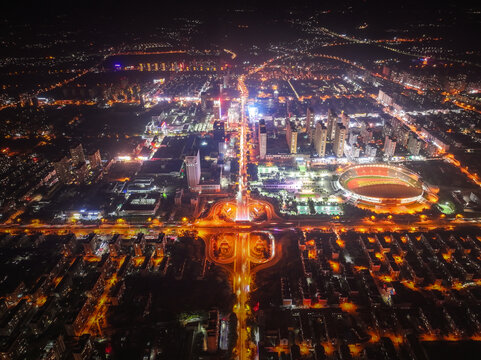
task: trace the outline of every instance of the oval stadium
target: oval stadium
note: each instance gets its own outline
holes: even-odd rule
[[[363,203],[367,205],[408,205],[423,200],[423,196],[424,192],[423,185],[418,176],[406,169],[389,165],[379,164],[381,165],[361,165],[350,167],[340,175],[338,184],[347,198],[358,203]]]

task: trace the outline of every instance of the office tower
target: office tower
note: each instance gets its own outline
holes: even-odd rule
[[[215,141],[220,142],[225,142],[225,125],[223,121],[216,120],[214,123],[213,132],[213,136]]]
[[[317,153],[319,157],[325,157],[326,148],[328,131],[327,128],[322,122],[318,122],[316,125],[314,139],[314,146]]]
[[[219,120],[221,119],[221,100],[219,99],[217,100],[215,100],[213,106],[213,111],[214,119]]]
[[[287,120],[286,129],[286,138],[288,145],[289,151],[292,155],[297,153],[297,134],[298,136],[297,127],[294,121]]]
[[[75,166],[81,163],[85,163],[86,162],[84,153],[83,149],[82,144],[79,144],[75,147],[70,149],[70,152],[72,160],[73,165]]]
[[[329,108],[328,113],[327,121],[328,139],[330,141],[334,140],[336,128],[337,120],[337,116],[333,110]]]
[[[218,349],[219,337],[219,314],[217,310],[210,310],[209,313],[209,317],[206,331],[207,333],[207,353],[216,353]]]
[[[259,144],[259,158],[261,159],[265,159],[266,155],[267,145],[267,134],[265,121],[266,120],[262,119],[259,122],[259,140],[258,138]]]
[[[189,190],[195,191],[200,181],[201,172],[200,161],[200,153],[198,149],[193,155],[187,156],[185,157],[186,171],[187,175],[187,179]]]
[[[97,150],[96,151],[88,155],[89,163],[91,169],[93,169],[101,167],[101,159],[100,152],[101,151]]]
[[[333,146],[333,151],[336,157],[342,157],[344,154],[344,145],[347,134],[347,129],[341,124],[336,124],[335,131],[334,141]]]
[[[306,114],[306,119],[305,130],[308,135],[309,142],[313,141],[312,140],[312,127],[314,123],[314,112],[312,108],[308,106]]]
[[[213,135],[214,141],[218,143],[218,148],[219,154],[225,154],[225,152],[227,148],[225,141],[225,122],[219,121],[218,120],[214,122]]]
[[[385,156],[390,157],[394,156],[396,147],[396,142],[393,137],[387,136],[385,138],[384,149],[383,149]]]
[[[70,164],[69,159],[65,156],[64,156],[59,160],[57,161],[53,164],[59,181],[65,184],[70,183],[72,179],[70,171]]]

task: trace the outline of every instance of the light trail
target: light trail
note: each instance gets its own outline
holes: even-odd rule
[[[290,80],[289,78],[287,81],[293,91],[297,98],[297,100],[300,100],[301,98],[295,89]]]
[[[237,329],[238,333],[237,346],[237,359],[241,360],[249,358],[249,353],[247,325],[247,306],[248,294],[250,287],[250,276],[249,271],[250,269],[248,257],[248,233],[241,233],[239,236],[236,246],[236,259],[234,269],[234,289],[237,296],[237,303],[235,309],[237,317]],[[239,144],[240,148],[239,175],[239,185],[237,199],[237,221],[249,221],[249,216],[248,195],[246,189],[246,146],[246,117],[245,104],[248,97],[248,92],[244,82],[246,77],[243,74],[238,80],[241,93],[241,120],[239,124],[240,140]]]
[[[237,56],[238,55],[234,52],[228,49],[222,49],[226,52],[231,55],[231,58],[232,60],[236,58]]]

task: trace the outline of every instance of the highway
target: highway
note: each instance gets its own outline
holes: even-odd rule
[[[387,231],[394,232],[403,231],[410,232],[440,229],[450,229],[456,227],[481,227],[480,218],[444,217],[445,216],[423,218],[419,217],[410,217],[405,219],[389,220],[363,218],[343,219],[333,219],[329,218],[317,219],[310,217],[288,220],[275,216],[271,220],[259,222],[230,222],[219,220],[200,220],[193,223],[182,223],[174,222],[170,223],[132,224],[125,223],[117,224],[71,224],[53,225],[40,223],[36,224],[0,224],[0,231],[14,233],[25,233],[63,234],[72,233],[80,236],[92,233],[103,234],[118,234],[126,236],[135,235],[141,231],[164,232],[174,231],[178,232],[195,230],[202,234],[209,235],[224,233],[237,233],[245,231],[263,230],[270,231],[280,231],[295,227],[307,227],[320,230],[341,229],[363,232],[372,232]]]

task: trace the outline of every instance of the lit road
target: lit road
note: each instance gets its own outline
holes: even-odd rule
[[[240,233],[238,241],[236,245],[236,260],[234,266],[234,289],[237,296],[237,303],[235,307],[238,323],[238,337],[236,349],[237,353],[237,359],[241,360],[252,358],[251,348],[254,348],[249,339],[249,330],[247,326],[248,307],[247,306],[248,295],[250,288],[250,280],[251,276],[250,272],[249,249],[249,233]],[[249,197],[246,186],[247,184],[247,138],[248,126],[245,106],[248,98],[248,91],[245,82],[245,74],[238,77],[238,87],[241,94],[241,101],[239,129],[239,150],[240,154],[239,161],[239,185],[237,197],[237,220],[244,222],[249,221]],[[263,69],[268,64],[274,60],[274,58],[249,71],[249,75]]]
[[[248,294],[250,286],[250,266],[248,258],[248,243],[249,237],[247,233],[241,233],[239,236],[236,246],[236,260],[234,266],[234,290],[237,296],[237,302],[234,309],[236,313],[238,322],[237,325],[238,334],[237,347],[237,359],[245,359],[249,358],[250,350],[248,346],[249,341],[248,336],[247,321],[248,311],[247,306]]]
[[[250,289],[250,267],[248,254],[249,250],[248,241],[249,238],[247,233],[241,233],[236,244],[236,260],[234,266],[234,290],[237,296],[237,302],[234,310],[237,316],[237,328],[238,336],[236,349],[237,353],[237,359],[241,360],[251,358],[250,353],[247,324],[247,307],[248,293]],[[248,92],[244,82],[245,78],[243,75],[239,77],[239,89],[241,93],[241,113],[239,127],[240,140],[239,145],[240,158],[239,163],[239,185],[237,197],[237,220],[242,221],[249,221],[249,215],[248,196],[246,187],[247,177],[246,144],[247,126],[245,104],[248,96]]]
[[[247,166],[246,155],[247,143],[246,139],[247,131],[247,127],[245,109],[245,105],[248,94],[244,82],[244,78],[242,75],[239,79],[239,88],[241,92],[241,120],[239,126],[239,150],[240,154],[239,163],[239,173],[238,182],[239,184],[237,198],[237,220],[242,221],[249,221],[248,208],[248,203],[246,186],[247,178]]]
[[[463,218],[462,217],[429,217],[425,219],[411,218],[392,220],[385,220],[377,219],[373,221],[369,219],[325,219],[299,218],[289,221],[276,217],[271,220],[257,223],[253,222],[224,222],[220,220],[212,221],[199,221],[193,224],[182,223],[136,224],[107,224],[97,225],[75,224],[52,225],[48,224],[0,224],[0,231],[13,233],[34,232],[49,234],[63,234],[72,233],[76,235],[86,235],[91,233],[106,234],[118,234],[128,236],[137,234],[141,231],[163,232],[176,231],[191,231],[196,230],[201,234],[237,233],[257,230],[280,231],[295,227],[308,227],[321,230],[333,227],[356,231],[367,231],[378,232],[382,228],[386,231],[394,232],[399,231],[421,231],[439,229],[450,229],[456,227],[481,227],[481,218]]]

